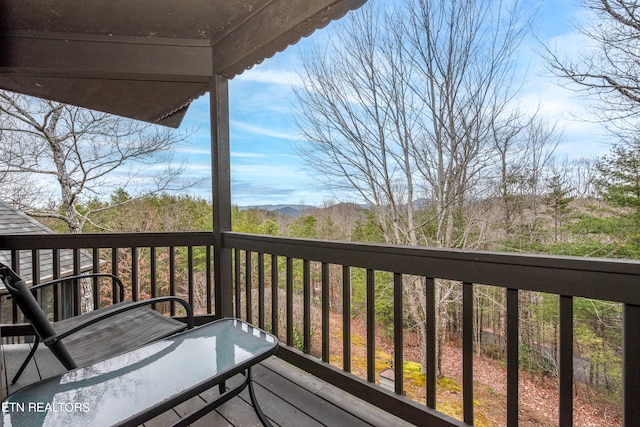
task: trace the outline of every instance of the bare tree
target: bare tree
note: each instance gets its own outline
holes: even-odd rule
[[[593,108],[593,112],[605,122],[611,131],[623,137],[637,133],[640,113],[640,74],[638,66],[640,62],[640,17],[637,0],[582,0],[583,5],[593,13],[592,25],[583,25],[577,29],[591,41],[580,48],[572,47],[572,59],[560,54],[551,47],[545,47],[545,56],[553,71],[559,76],[565,78],[588,95],[596,96],[601,101]]]
[[[532,243],[540,238],[540,219],[543,202],[542,197],[546,187],[545,180],[550,173],[553,157],[558,141],[554,127],[550,127],[547,123],[539,120],[534,120],[527,129],[526,138],[525,155],[520,159],[523,166],[523,186],[525,198],[525,206],[528,215],[524,218],[523,224],[526,228],[528,241]]]
[[[493,138],[495,145],[496,155],[498,160],[496,166],[497,171],[494,185],[500,204],[502,215],[503,229],[509,237],[514,231],[514,224],[516,217],[522,209],[520,198],[515,192],[522,180],[523,168],[519,160],[523,158],[525,153],[524,140],[521,136],[525,127],[520,125],[520,114],[515,111],[500,121],[495,121],[492,125]]]
[[[454,215],[463,207],[468,195],[481,180],[488,167],[495,162],[495,145],[492,140],[494,124],[514,107],[512,103],[519,87],[514,80],[514,59],[529,23],[522,15],[518,1],[511,4],[481,0],[435,1],[419,0],[411,10],[407,31],[416,71],[410,82],[413,91],[419,99],[424,112],[421,118],[420,144],[416,148],[416,158],[428,193],[437,205],[438,229],[435,244],[439,246],[452,247]]]
[[[310,166],[318,170],[329,186],[344,188],[354,192],[375,210],[387,243],[415,245],[422,243],[447,248],[467,239],[455,240],[455,218],[464,214],[465,204],[480,195],[497,160],[494,133],[495,123],[509,113],[519,86],[514,79],[514,59],[529,22],[517,2],[497,2],[485,0],[428,1],[409,0],[379,6],[371,2],[339,23],[335,36],[327,41],[328,51],[317,48],[305,61],[300,77],[303,85],[295,91],[300,107],[298,124],[306,142],[300,147]],[[408,277],[405,284],[409,310],[423,337],[426,333],[424,281]],[[440,280],[437,305],[444,310],[455,295],[453,284]],[[435,207],[431,216],[419,216],[414,203],[419,197]],[[422,232],[427,224],[435,224],[435,237]],[[445,324],[439,323],[440,339],[444,337]],[[446,311],[438,317],[444,320]]]
[[[597,170],[596,166],[597,160],[595,157],[580,157],[569,162],[565,162],[562,166],[563,170],[569,171],[570,186],[573,190],[572,195],[579,198],[593,198],[597,196],[598,192],[596,188],[597,174]]]
[[[178,179],[185,165],[172,166],[170,160],[171,148],[186,136],[146,124],[55,102],[31,98],[0,90],[0,169],[3,180],[1,194],[30,215],[55,218],[63,221],[72,233],[80,233],[94,212],[87,202],[93,198],[102,198],[118,188],[137,188],[142,194],[182,188],[192,184]],[[110,208],[101,204],[100,210]]]
[[[399,39],[403,36],[398,32],[379,31],[380,26],[387,27],[390,16],[381,16],[373,7],[366,7],[362,12],[354,14],[329,43],[334,54],[330,56],[318,47],[305,60],[301,78],[306,84],[295,92],[300,102],[299,128],[308,143],[300,146],[311,167],[319,169],[328,186],[356,192],[358,197],[376,210],[388,243],[416,244],[416,238],[413,231],[411,199],[415,191],[412,178],[411,140],[416,123],[417,109],[410,105],[411,100],[404,96],[408,89],[402,80],[403,67],[411,67]]]

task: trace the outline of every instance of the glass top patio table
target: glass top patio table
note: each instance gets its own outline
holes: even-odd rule
[[[150,344],[133,351],[30,385],[14,393],[2,402],[2,420],[4,426],[98,426],[141,423],[218,384],[274,354],[278,343],[276,337],[237,319],[222,319]]]

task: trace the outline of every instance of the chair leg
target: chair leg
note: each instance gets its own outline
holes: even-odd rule
[[[40,342],[40,338],[36,334],[34,344],[31,349],[27,357],[22,364],[14,377],[11,382],[12,385],[16,383],[20,377],[30,361],[34,356]]]

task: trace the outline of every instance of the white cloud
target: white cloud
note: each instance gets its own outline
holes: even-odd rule
[[[305,174],[303,177],[297,169],[297,166],[289,167],[279,164],[275,165],[263,164],[253,165],[245,164],[241,165],[237,164],[231,164],[231,173],[240,177],[251,177],[254,179],[258,177],[265,179],[271,180],[280,184],[282,183],[286,183],[286,185],[294,186],[299,184],[301,180],[307,178]]]
[[[282,85],[287,87],[287,89],[293,85],[298,86],[301,84],[299,77],[296,72],[289,67],[285,67],[279,66],[275,67],[264,66],[264,70],[260,65],[255,68],[244,73],[236,78],[237,81],[242,82],[249,82],[274,85]]]
[[[285,129],[276,129],[263,126],[255,125],[244,121],[232,120],[231,123],[232,132],[235,130],[268,137],[272,138],[289,139],[294,139],[294,135],[291,133],[285,131]]]
[[[267,155],[263,153],[245,152],[240,152],[232,151],[230,154],[232,158],[262,158],[267,157]]]
[[[202,155],[209,155],[212,153],[211,152],[210,148],[201,147],[195,146],[180,146],[175,149],[176,154],[177,153],[185,154]]]

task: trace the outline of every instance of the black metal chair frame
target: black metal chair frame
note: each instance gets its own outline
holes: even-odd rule
[[[182,329],[192,329],[194,325],[193,311],[190,305],[182,299],[174,296],[158,297],[135,302],[124,300],[124,287],[121,280],[117,276],[106,273],[93,273],[67,277],[27,287],[24,281],[10,268],[0,262],[0,278],[4,283],[8,291],[32,326],[35,332],[35,340],[29,354],[12,380],[12,384],[15,384],[34,355],[40,341],[44,343],[63,365],[68,370],[79,367],[76,362],[63,343],[64,339],[89,327],[97,328],[101,331],[113,326],[107,320],[134,310],[154,311],[147,306],[163,302],[174,301],[182,305],[185,309],[187,322]],[[110,306],[100,308],[89,313],[65,320],[65,330],[56,331],[56,322],[50,322],[42,309],[35,296],[37,290],[64,282],[79,283],[81,279],[90,279],[99,277],[106,277],[111,278],[114,284],[118,287],[119,301]],[[174,323],[173,329],[177,328],[174,320],[165,316],[159,316],[158,321],[165,317],[167,322],[154,322],[149,328],[156,328],[155,333],[162,333],[159,328],[166,327],[168,322]],[[114,355],[102,355],[96,354],[90,364]],[[129,351],[145,343],[126,349],[120,352]],[[163,336],[170,335],[175,332]]]

